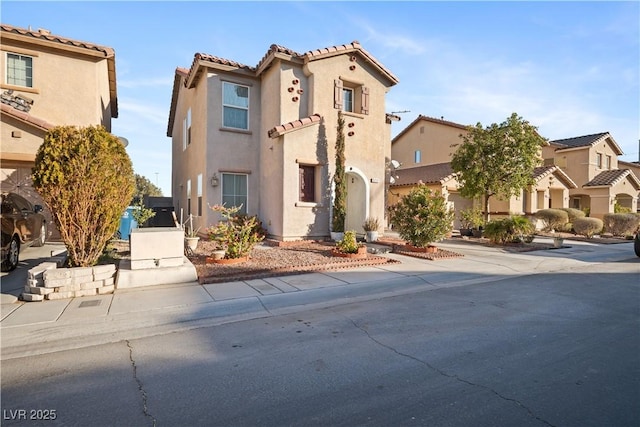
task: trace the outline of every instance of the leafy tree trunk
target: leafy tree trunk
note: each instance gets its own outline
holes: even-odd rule
[[[344,120],[342,112],[338,112],[337,135],[335,147],[336,151],[336,163],[334,177],[333,176],[335,196],[333,206],[332,231],[337,232],[344,232],[346,213],[346,186],[345,157]]]

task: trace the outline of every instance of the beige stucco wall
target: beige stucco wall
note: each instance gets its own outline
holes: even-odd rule
[[[3,91],[9,89],[14,90],[14,94],[20,93],[34,101],[29,114],[55,125],[74,125],[83,126],[101,124],[111,131],[111,117],[107,59],[93,56],[83,55],[81,51],[73,52],[10,39],[3,36],[0,59],[0,68],[2,75],[0,87]],[[6,85],[6,61],[7,53],[14,53],[33,57],[33,88]]]
[[[416,123],[402,135],[394,141],[391,148],[392,158],[398,161],[405,167],[414,167],[422,165],[426,165],[450,162],[453,154],[462,142],[461,134],[467,134],[466,130],[456,127],[447,125],[443,123],[437,123],[426,120],[421,120]],[[415,163],[415,151],[421,150],[421,162]]]

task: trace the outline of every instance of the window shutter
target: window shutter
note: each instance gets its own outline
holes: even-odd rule
[[[335,81],[334,79],[334,108],[338,109],[342,109],[343,105],[343,84],[341,80],[340,79],[336,79]]]
[[[364,114],[369,114],[369,88],[367,87],[362,87],[361,94],[361,113]]]

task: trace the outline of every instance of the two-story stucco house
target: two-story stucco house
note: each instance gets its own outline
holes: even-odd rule
[[[397,161],[402,165],[395,173],[394,181],[390,186],[389,204],[393,204],[420,182],[445,196],[453,209],[457,211],[474,206],[474,201],[462,197],[459,192],[459,185],[450,164],[452,156],[463,141],[461,135],[467,135],[467,126],[441,119],[420,115],[392,140],[392,159]],[[518,195],[505,200],[491,198],[489,207],[491,215],[531,214],[540,209],[568,207],[569,190],[576,187],[575,182],[558,166],[548,165],[535,168],[533,172],[534,184]],[[453,227],[460,227],[457,219]]]
[[[241,212],[258,216],[271,237],[283,241],[329,236],[332,210],[332,175],[335,169],[335,145],[339,112],[343,112],[348,184],[346,228],[362,233],[362,224],[368,216],[384,219],[387,169],[390,153],[391,116],[385,113],[385,95],[399,80],[356,41],[348,44],[299,53],[273,44],[255,67],[197,52],[190,69],[176,68],[167,133],[172,139],[172,194],[176,210],[183,220],[191,213],[196,227],[206,228],[221,219],[209,206],[219,204],[242,207]]]
[[[570,207],[590,210],[590,216],[602,218],[605,214],[614,212],[616,204],[634,212],[638,211],[638,199],[640,192],[640,181],[633,171],[634,167],[630,164],[618,161],[618,157],[624,153],[613,138],[608,132],[551,141],[549,146],[543,148],[543,155],[546,164],[559,166],[579,185],[569,191]]]
[[[118,114],[115,67],[115,53],[113,49],[52,34],[48,31],[40,29],[36,31],[0,24],[0,68],[2,75],[0,82],[1,100],[0,160],[1,164],[1,176],[0,185],[3,192],[15,192],[22,195],[34,203],[42,204],[40,197],[33,189],[31,183],[31,169],[34,165],[35,155],[47,131],[57,125],[75,125],[79,126],[102,125],[110,131],[112,118],[116,118]],[[56,232],[46,208],[45,213],[50,221],[49,232]]]

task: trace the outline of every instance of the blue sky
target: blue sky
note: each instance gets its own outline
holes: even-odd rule
[[[35,29],[48,28],[53,34],[115,48],[120,118],[114,119],[112,132],[130,140],[128,150],[136,171],[160,186],[165,195],[170,195],[171,141],[166,134],[175,67],[189,67],[197,51],[255,66],[273,43],[302,53],[315,49],[357,41],[401,80],[387,95],[387,112],[404,111],[401,122],[393,124],[393,137],[421,114],[470,125],[500,123],[515,111],[536,126],[543,136],[552,140],[608,131],[623,149],[622,161],[639,160],[640,119],[640,2],[218,2],[118,1],[104,2],[40,2],[3,0],[0,6],[1,23]]]

